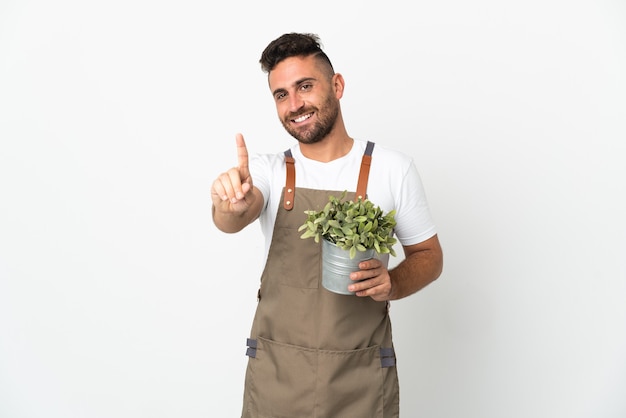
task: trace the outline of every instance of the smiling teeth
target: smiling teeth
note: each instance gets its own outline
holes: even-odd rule
[[[307,114],[302,116],[301,116],[295,119],[294,118],[294,122],[298,123],[303,121],[311,117],[311,114]]]

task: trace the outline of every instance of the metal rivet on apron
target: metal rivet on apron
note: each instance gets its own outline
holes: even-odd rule
[[[291,201],[287,201],[286,203],[287,205],[291,205]]]
[[[292,191],[292,189],[290,188],[286,190],[288,191],[286,192],[291,193]]]

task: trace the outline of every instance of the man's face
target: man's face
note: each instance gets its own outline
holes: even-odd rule
[[[306,144],[316,143],[324,139],[333,129],[339,113],[339,97],[333,85],[334,77],[330,78],[313,56],[306,57],[290,57],[279,63],[269,74],[269,85],[275,101],[279,118],[286,131],[299,141]]]

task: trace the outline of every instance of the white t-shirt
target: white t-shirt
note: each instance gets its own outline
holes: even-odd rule
[[[367,189],[367,197],[374,205],[380,207],[384,213],[396,209],[396,222],[395,235],[403,246],[420,243],[436,235],[436,228],[431,216],[421,179],[412,159],[400,152],[375,144],[372,157]],[[296,194],[298,187],[323,190],[337,191],[339,196],[344,190],[356,191],[361,162],[367,141],[355,139],[353,147],[348,154],[340,158],[326,163],[308,159],[302,155],[298,143],[290,149],[295,160],[296,182]],[[277,211],[281,201],[281,194],[285,184],[286,174],[283,152],[276,154],[254,154],[250,156],[249,166],[254,186],[260,190],[264,198],[264,207],[259,220],[266,241],[265,250],[267,255],[271,241]],[[303,222],[307,219],[303,211]]]

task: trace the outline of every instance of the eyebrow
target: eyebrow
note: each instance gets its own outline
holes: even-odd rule
[[[310,81],[316,81],[318,80],[314,77],[307,77],[300,79],[293,83],[292,86],[297,86],[305,82]],[[286,92],[286,88],[277,88],[271,93],[274,97],[277,93]]]

